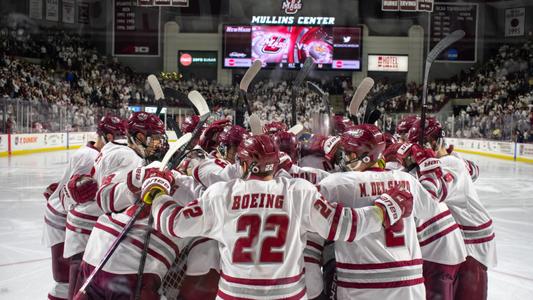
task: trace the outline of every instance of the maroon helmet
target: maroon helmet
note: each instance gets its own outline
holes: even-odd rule
[[[114,136],[126,136],[126,130],[127,125],[126,121],[116,116],[109,114],[105,115],[107,116],[102,117],[98,124],[97,129],[97,134],[101,136],[105,136],[107,134],[111,134]]]
[[[246,162],[250,169],[248,170],[253,174],[263,174],[273,172],[277,169],[280,162],[280,154],[278,146],[270,136],[263,133],[262,135],[250,136],[243,140],[240,145],[237,154],[237,156],[240,162]]]
[[[229,146],[239,146],[242,141],[248,134],[248,133],[246,129],[238,125],[235,125],[230,127],[226,127],[218,136],[218,141],[220,145]]]
[[[266,124],[263,127],[264,133],[270,134],[274,134],[280,131],[286,131],[288,130],[287,126],[284,122],[280,122],[274,121],[273,122]]]
[[[335,115],[333,118],[333,124],[335,133],[340,135],[341,134],[346,131],[347,128],[354,126],[353,122],[350,120],[341,115]]]
[[[444,132],[442,126],[438,120],[433,117],[427,117],[425,121],[424,132],[424,139],[427,141],[436,141],[439,139],[444,137]],[[411,143],[418,143],[419,141],[421,120],[417,120],[412,127],[408,132],[407,136],[407,140]]]
[[[341,135],[341,143],[344,153],[357,153],[357,160],[361,160],[365,163],[367,163],[378,160],[385,149],[386,145],[385,139],[383,134],[376,125],[368,124],[364,124],[358,125],[349,128]]]
[[[274,142],[278,145],[280,150],[288,155],[291,159],[293,163],[297,163],[299,155],[299,151],[300,149],[298,141],[294,134],[286,131],[279,131],[273,136]]]
[[[159,117],[153,114],[144,112],[134,112],[129,118],[127,122],[127,130],[129,135],[133,137],[138,133],[142,133],[146,136],[157,135],[165,135],[165,128],[164,124]]]
[[[196,127],[200,120],[200,117],[197,115],[193,115],[185,118],[181,125],[181,130],[184,134],[187,133],[192,132]]]
[[[401,120],[400,121],[396,127],[396,134],[402,135],[407,134],[412,127],[413,125],[420,118],[416,115],[410,115],[405,117]]]

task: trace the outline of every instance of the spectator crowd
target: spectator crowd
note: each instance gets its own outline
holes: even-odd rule
[[[0,109],[0,122],[6,117],[11,125],[19,123],[19,129],[36,131],[81,130],[92,127],[103,114],[110,111],[126,117],[130,105],[153,105],[151,89],[145,81],[147,74],[139,74],[122,65],[115,59],[101,54],[82,36],[58,30],[42,30],[34,32],[7,25],[0,28],[0,97],[5,103]],[[532,76],[533,56],[532,41],[517,46],[502,45],[494,57],[479,65],[450,79],[429,82],[427,103],[429,112],[437,112],[452,98],[470,98],[475,100],[463,109],[458,109],[445,122],[448,132],[458,137],[526,141],[533,140],[532,121],[533,93],[528,81]],[[312,128],[313,118],[327,110],[327,106],[322,97],[305,87],[293,89],[290,81],[259,80],[252,83],[249,96],[254,111],[264,120],[273,120],[291,123],[292,100],[295,96],[297,119],[308,129]],[[208,101],[217,118],[232,118],[240,97],[238,85],[223,85],[201,79],[185,80],[160,79],[164,87],[171,88],[185,94],[192,90],[198,90]],[[383,114],[379,124],[386,130],[393,130],[398,113],[416,113],[421,105],[422,95],[422,86],[415,83],[407,83],[404,92],[379,106]],[[350,80],[340,78],[329,82],[323,81],[319,84],[331,94],[340,94],[347,108],[355,89]],[[393,86],[392,82],[377,80],[367,99]],[[17,120],[17,111],[25,108],[25,120]],[[367,104],[366,99],[358,114],[359,120],[363,117]],[[29,128],[21,128],[22,123],[27,124]]]

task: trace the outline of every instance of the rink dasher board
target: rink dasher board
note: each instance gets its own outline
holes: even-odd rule
[[[460,152],[478,155],[507,160],[530,163],[533,163],[533,144],[527,144],[510,142],[506,142],[486,140],[469,139],[449,138],[444,139],[448,145],[454,145],[454,150]]]

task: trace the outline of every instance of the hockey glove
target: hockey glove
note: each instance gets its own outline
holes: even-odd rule
[[[47,187],[43,193],[44,196],[47,201],[48,201],[49,197],[54,193],[58,186],[58,183],[52,183]]]
[[[411,193],[405,190],[401,190],[399,187],[395,187],[390,189],[385,193],[380,196],[374,203],[381,211],[383,215],[383,225],[385,228],[389,228],[394,225],[400,220],[405,217],[410,216],[412,211],[413,205],[413,198]]]
[[[138,167],[130,171],[127,176],[127,184],[128,188],[132,193],[136,194],[140,193],[142,186],[143,180],[145,179],[146,175],[146,170],[152,168],[157,168],[162,164],[158,161],[154,161],[156,162],[153,162],[147,166],[142,167]]]
[[[145,169],[146,174],[145,178],[142,183],[142,190],[141,197],[142,201],[151,206],[153,200],[158,196],[163,194],[167,195],[171,194],[172,187],[174,186],[174,177],[171,171],[167,170],[161,171],[155,168]]]
[[[79,204],[82,204],[94,200],[98,189],[98,185],[95,179],[89,175],[77,174],[72,176],[67,185],[68,192],[71,196],[72,200]]]

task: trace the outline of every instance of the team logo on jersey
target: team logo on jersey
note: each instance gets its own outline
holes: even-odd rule
[[[287,38],[273,35],[268,40],[263,46],[261,50],[263,53],[272,54],[278,53],[280,51],[284,48],[286,44]]]
[[[302,10],[303,3],[302,5],[301,0],[284,0],[286,1],[282,3],[282,10],[284,10],[286,14],[292,15],[297,13],[301,8]]]
[[[120,122],[120,119],[117,117],[112,117],[111,119],[112,123],[117,124],[121,123]]]

